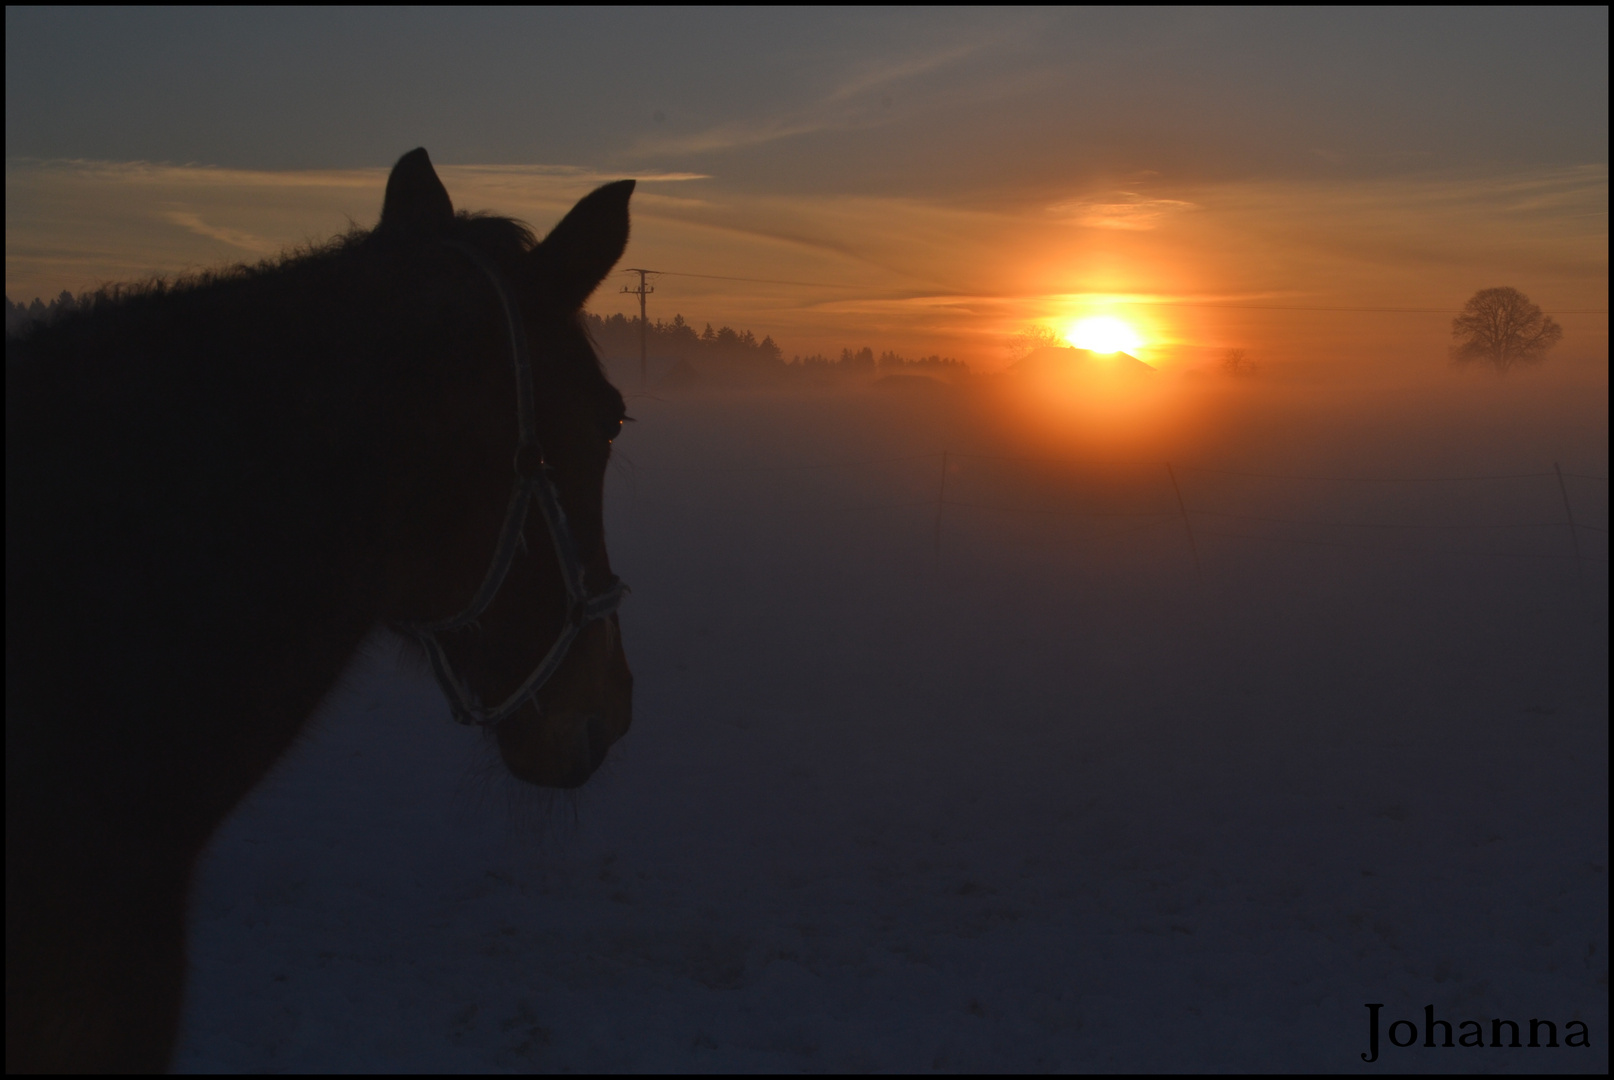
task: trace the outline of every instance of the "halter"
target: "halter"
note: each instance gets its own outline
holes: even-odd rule
[[[498,294],[506,318],[516,379],[519,439],[514,459],[514,478],[510,500],[490,567],[476,594],[460,613],[439,622],[405,624],[424,647],[435,675],[458,723],[495,727],[529,700],[537,704],[536,694],[557,671],[584,626],[616,612],[628,587],[618,579],[593,596],[587,592],[582,562],[537,436],[534,383],[524,326],[504,278],[495,265],[470,246],[452,240],[445,243],[468,257],[490,280]],[[473,624],[493,600],[507,577],[518,548],[524,548],[523,529],[530,504],[536,503],[546,522],[567,595],[566,621],[554,643],[524,681],[501,705],[487,709],[456,671],[436,634]]]

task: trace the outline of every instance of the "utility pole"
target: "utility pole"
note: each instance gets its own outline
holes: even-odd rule
[[[646,285],[646,275],[659,272],[652,270],[633,268],[626,268],[623,272],[638,273],[640,280],[637,288],[622,287],[621,292],[625,294],[638,295],[640,304],[641,370],[641,389],[648,389],[647,362],[647,339],[646,296],[655,289]]]

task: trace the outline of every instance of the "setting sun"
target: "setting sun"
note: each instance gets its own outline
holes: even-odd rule
[[[1131,326],[1119,319],[1107,316],[1098,316],[1084,319],[1072,325],[1066,332],[1066,338],[1072,345],[1102,354],[1136,349],[1142,345],[1143,341]]]

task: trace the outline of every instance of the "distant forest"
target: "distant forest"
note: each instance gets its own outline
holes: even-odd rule
[[[81,299],[75,299],[71,293],[64,290],[58,297],[47,304],[36,297],[29,305],[15,304],[6,296],[5,303],[5,332],[8,337],[19,332],[31,322],[50,322],[63,313],[74,310],[90,299],[90,293]]]
[[[937,355],[907,358],[891,350],[875,354],[871,348],[843,348],[837,358],[816,354],[785,359],[781,348],[768,335],[758,341],[751,330],[737,331],[726,325],[714,330],[709,322],[700,333],[679,314],[670,322],[655,321],[648,326],[646,345],[656,378],[682,382],[753,383],[793,378],[819,380],[909,374],[954,378],[969,373],[966,363]],[[622,365],[638,361],[640,346],[640,319],[619,314],[604,317],[584,312],[583,323],[607,361]],[[5,332],[10,337],[32,323],[46,322],[93,302],[94,293],[76,298],[65,290],[47,304],[38,298],[24,306],[5,299]]]
[[[686,382],[703,381],[750,383],[795,377],[816,379],[898,374],[928,375],[949,378],[968,374],[966,363],[937,355],[909,359],[891,350],[876,355],[871,348],[843,348],[837,358],[816,354],[785,359],[782,350],[769,335],[759,341],[750,330],[737,331],[727,325],[714,330],[709,322],[700,333],[679,313],[671,322],[655,321],[646,328],[646,350],[656,377]],[[640,319],[619,314],[605,317],[584,313],[585,325],[608,362],[625,363],[638,360],[640,350]]]

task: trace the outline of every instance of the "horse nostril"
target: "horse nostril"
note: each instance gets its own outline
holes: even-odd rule
[[[580,717],[573,727],[570,741],[571,751],[560,764],[560,774],[551,784],[558,787],[571,788],[580,786],[589,779],[606,757],[612,741],[602,715],[590,713]]]

